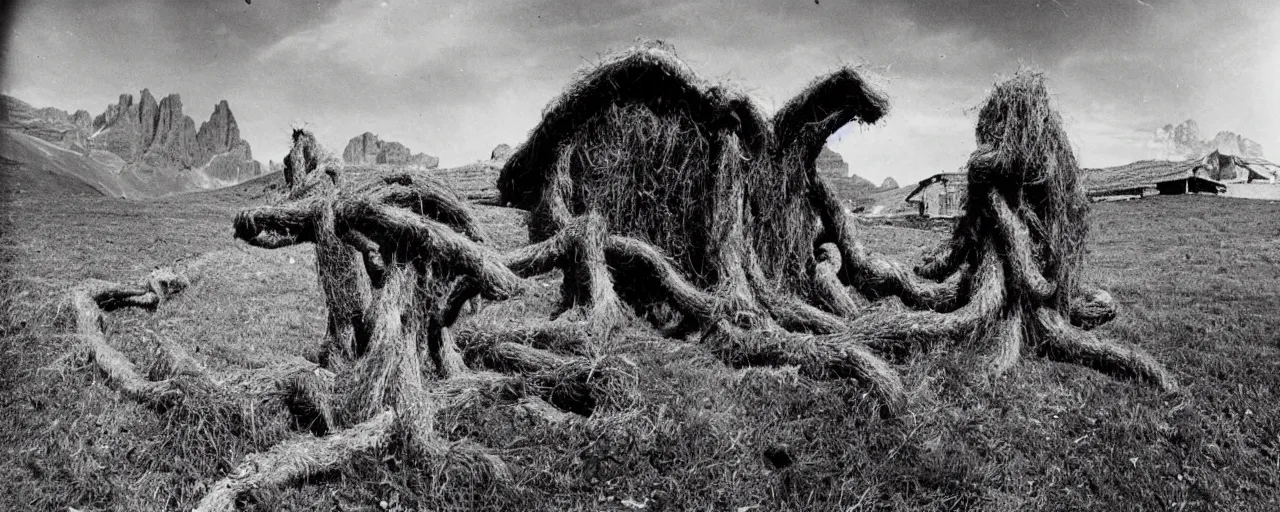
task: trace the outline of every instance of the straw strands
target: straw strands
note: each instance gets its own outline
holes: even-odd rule
[[[826,139],[847,122],[875,123],[887,113],[888,101],[856,68],[845,67],[814,81],[768,121],[747,97],[701,79],[664,44],[648,44],[611,56],[587,70],[543,112],[543,120],[506,163],[497,184],[502,200],[530,211],[529,245],[504,253],[494,250],[465,200],[429,173],[343,166],[304,130],[295,130],[285,170],[289,189],[278,203],[242,210],[234,220],[235,237],[265,249],[312,242],[329,325],[318,362],[292,362],[253,372],[214,376],[174,345],[164,346],[146,378],[106,340],[99,325],[102,312],[119,307],[154,307],[185,286],[180,274],[159,272],[135,287],[91,281],[71,292],[74,325],[98,367],[121,393],[160,409],[204,410],[236,417],[239,404],[276,404],[248,414],[287,416],[302,433],[244,461],[236,473],[214,484],[199,510],[229,510],[249,488],[286,485],[335,468],[361,453],[394,449],[427,466],[497,483],[511,478],[503,461],[483,447],[444,439],[436,430],[437,416],[464,408],[508,403],[549,422],[632,409],[639,400],[632,362],[604,352],[605,343],[620,330],[652,328],[666,336],[689,338],[730,367],[792,366],[814,380],[854,379],[867,387],[888,417],[908,409],[908,395],[895,369],[879,355],[947,343],[987,347],[989,377],[1006,373],[1026,350],[1118,375],[1141,378],[1173,391],[1177,382],[1148,355],[1086,332],[1117,314],[1109,295],[1078,283],[1088,212],[1075,160],[1039,74],[1021,73],[999,84],[980,111],[966,213],[939,255],[915,269],[870,253],[831,188],[816,172],[814,162]],[[478,298],[500,302],[530,290],[527,278],[556,271],[562,274],[560,299],[552,319],[512,327],[474,326],[454,331],[466,303]],[[872,305],[887,299],[900,307]]]

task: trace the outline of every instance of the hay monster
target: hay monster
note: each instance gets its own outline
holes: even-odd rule
[[[265,413],[289,417],[302,432],[242,462],[234,474],[212,485],[199,510],[229,510],[250,489],[286,485],[338,467],[362,452],[396,449],[422,468],[465,472],[471,480],[503,481],[508,475],[502,461],[482,446],[449,441],[436,432],[436,417],[456,408],[518,402],[546,421],[627,408],[635,401],[635,381],[624,359],[599,355],[601,343],[622,327],[654,327],[667,336],[693,338],[731,367],[793,365],[814,379],[855,379],[870,387],[890,415],[904,410],[906,395],[897,373],[877,353],[951,342],[991,347],[990,375],[1007,371],[1025,350],[1174,388],[1177,383],[1147,355],[1097,338],[1086,330],[1116,315],[1108,296],[1078,283],[1087,204],[1078,185],[1078,169],[1039,76],[1025,73],[999,85],[980,113],[967,213],[942,253],[917,269],[872,255],[861,245],[855,225],[813,165],[827,137],[849,122],[874,123],[886,113],[887,100],[850,67],[817,80],[767,121],[746,97],[698,78],[664,45],[647,45],[611,57],[587,71],[544,111],[543,120],[508,161],[497,184],[504,201],[531,211],[530,244],[504,254],[492,249],[464,201],[428,173],[344,166],[325,152],[307,131],[295,131],[285,171],[289,191],[277,204],[247,209],[235,217],[236,238],[265,249],[314,243],[319,279],[329,312],[329,327],[319,357],[263,369],[215,375],[175,346],[160,346],[158,360],[146,377],[108,343],[99,325],[102,312],[124,306],[153,307],[187,283],[183,275],[162,271],[136,287],[91,281],[71,293],[74,324],[107,381],[130,397],[164,410],[195,410],[211,402],[260,424]],[[527,277],[559,270],[564,277],[555,318],[515,328],[454,328],[466,303],[476,297],[499,301],[524,293]],[[868,302],[896,296],[908,309],[871,307]]]
[[[435,431],[436,417],[467,408],[511,404],[506,410],[549,422],[628,409],[634,403],[635,384],[630,362],[601,354],[586,341],[563,352],[564,344],[541,344],[524,331],[462,333],[457,344],[451,331],[466,302],[476,296],[498,301],[520,294],[526,287],[523,277],[560,270],[566,275],[564,315],[539,332],[558,333],[557,339],[593,340],[600,337],[588,317],[608,316],[604,311],[579,312],[589,302],[609,304],[612,293],[599,242],[604,234],[599,219],[587,216],[550,240],[504,255],[480,244],[485,238],[465,202],[424,173],[381,168],[347,168],[327,156],[307,131],[296,131],[286,168],[291,187],[278,204],[247,209],[235,217],[236,237],[266,249],[312,242],[317,253],[317,271],[330,313],[328,332],[317,361],[291,361],[268,368],[217,373],[208,370],[174,343],[161,344],[156,362],[146,376],[108,343],[99,323],[104,311],[127,306],[152,307],[185,288],[196,265],[183,272],[159,271],[138,286],[91,281],[73,291],[70,301],[74,328],[86,340],[89,356],[121,393],[169,414],[235,417],[242,426],[288,423],[301,432],[244,461],[232,475],[212,485],[197,510],[230,510],[251,489],[284,485],[345,465],[358,454],[393,449],[427,471],[466,475],[467,482],[502,482],[510,478],[503,462],[483,447],[446,439]],[[237,424],[217,418],[234,432]]]
[[[1083,289],[1077,280],[1086,228],[1086,200],[1077,182],[1080,172],[1039,75],[1026,72],[998,85],[981,111],[971,172],[971,205],[946,253],[914,272],[905,265],[869,254],[859,241],[856,227],[813,165],[827,137],[849,122],[874,123],[886,113],[887,100],[850,67],[814,81],[767,122],[745,97],[699,79],[663,44],[643,46],[614,56],[583,74],[544,111],[543,121],[507,162],[498,184],[504,201],[534,212],[529,229],[532,240],[544,239],[581,216],[602,216],[609,229],[604,252],[620,299],[670,334],[692,334],[730,365],[794,365],[813,378],[856,378],[869,384],[892,413],[905,401],[898,376],[871,351],[894,352],[910,346],[958,341],[995,347],[990,375],[1008,370],[1026,346],[1052,358],[1151,381],[1168,390],[1177,389],[1174,380],[1146,354],[1101,340],[1074,326],[1093,327],[1115,316],[1106,292]],[[897,296],[911,311],[866,307],[868,301]]]
[[[1096,337],[1085,330],[1112,320],[1117,312],[1108,294],[1079,283],[1088,226],[1088,202],[1080,181],[1080,171],[1057,113],[1053,109],[1041,74],[1025,70],[998,85],[980,111],[975,135],[978,148],[968,160],[969,182],[966,210],[941,254],[917,269],[920,274],[937,280],[979,265],[988,258],[1000,260],[1007,274],[1002,308],[986,315],[974,337],[989,339],[995,348],[989,371],[997,376],[1010,369],[1025,347],[1054,360],[1086,365],[1104,372],[1146,379],[1166,390],[1178,389],[1174,378],[1147,354]]]

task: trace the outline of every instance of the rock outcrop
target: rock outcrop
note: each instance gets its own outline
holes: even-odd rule
[[[504,143],[497,146],[492,150],[490,159],[496,161],[505,161],[509,158],[513,151],[513,148],[509,145]]]
[[[227,101],[223,100],[216,104],[210,118],[197,129],[193,120],[184,114],[181,97],[177,94],[170,94],[157,102],[148,89],[143,89],[136,104],[132,95],[125,94],[92,121],[91,147],[112,152],[131,164],[157,169],[192,169],[209,167],[209,176],[221,180],[247,179],[262,174],[261,166],[252,159],[252,152],[247,142],[240,138],[238,126]]]
[[[848,164],[844,162],[841,155],[824,146],[816,160],[815,165],[819,173],[826,175],[839,176],[844,176],[848,174],[849,168]]]
[[[900,187],[898,183],[891,176],[885,179],[877,190],[878,191],[894,190]]]
[[[816,171],[833,187],[840,198],[845,201],[853,201],[868,195],[876,190],[876,186],[869,181],[856,175],[850,175],[848,165],[839,154],[824,146],[815,162]]]
[[[36,108],[18,99],[5,95],[0,95],[0,128],[14,130],[63,147],[82,153],[87,151],[86,139],[92,123],[92,119],[88,111],[80,110],[73,114],[53,108]]]
[[[413,154],[407,147],[400,143],[380,140],[378,136],[370,132],[365,133],[350,140],[343,152],[343,159],[345,163],[354,164],[388,164],[412,166],[427,169],[434,169],[438,167],[439,162],[438,158],[424,153]]]
[[[1264,156],[1262,146],[1258,143],[1233,132],[1227,131],[1219,131],[1212,140],[1203,140],[1197,121],[1189,119],[1178,125],[1169,124],[1156,130],[1153,137],[1152,145],[1157,151],[1157,158],[1171,160],[1199,159],[1215,151],[1229,155],[1260,158]]]

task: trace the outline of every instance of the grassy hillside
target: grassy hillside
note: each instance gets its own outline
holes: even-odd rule
[[[918,204],[906,202],[906,198],[915,190],[915,184],[910,186],[891,189],[876,192],[861,199],[854,205],[866,208],[867,213],[875,210],[877,206],[881,207],[876,214],[883,215],[891,215],[919,213]]]
[[[49,142],[21,133],[8,130],[0,130],[0,156],[13,164],[0,167],[0,182],[6,192],[14,191],[50,195],[61,194],[122,196],[124,189],[115,176],[123,164],[117,157],[105,152],[97,152],[98,158],[92,158]]]
[[[378,510],[380,500],[390,509],[513,508],[544,510],[634,510],[625,500],[656,510],[782,510],[878,509],[1009,510],[1046,509],[1142,510],[1195,509],[1275,510],[1280,499],[1280,410],[1273,406],[1280,374],[1280,204],[1276,203],[1173,196],[1095,206],[1086,279],[1110,290],[1122,307],[1120,317],[1100,330],[1141,346],[1168,365],[1187,389],[1182,396],[1166,396],[1147,386],[1113,380],[1086,369],[1029,358],[994,387],[969,380],[977,349],[912,355],[898,363],[912,396],[911,413],[897,420],[879,420],[858,385],[809,381],[792,369],[732,371],[695,345],[635,331],[608,348],[632,361],[642,399],[623,415],[575,420],[569,427],[513,422],[510,416],[482,409],[443,419],[438,431],[493,447],[515,470],[515,484],[501,489],[405,470],[404,462],[369,456],[317,486],[255,493],[250,507],[265,510]],[[195,286],[154,313],[126,311],[108,315],[110,341],[145,367],[157,338],[182,344],[213,369],[253,367],[313,349],[326,327],[310,245],[269,252],[233,242],[230,222],[236,208],[265,199],[272,176],[228,189],[140,203],[100,197],[51,197],[7,194],[0,257],[5,292],[0,307],[0,395],[1,509],[157,510],[187,508],[249,453],[264,449],[279,439],[269,427],[232,432],[204,417],[152,411],[112,392],[85,362],[62,357],[76,341],[59,333],[54,303],[67,287],[87,277],[131,281],[174,259],[203,257],[205,271]],[[912,262],[942,235],[919,230],[867,226],[861,236],[872,249]],[[543,291],[518,302],[491,304],[469,323],[546,315],[558,288],[554,279],[543,279]],[[480,217],[504,250],[524,243],[522,211],[480,206]],[[794,461],[782,468],[770,461],[781,452]]]
[[[217,177],[219,163],[227,154],[219,154],[206,166],[189,169],[158,169],[147,165],[127,164],[115,154],[102,150],[94,150],[88,155],[15,130],[0,129],[0,156],[7,165],[0,165],[0,189],[9,192],[44,195],[102,195],[135,199],[153,198],[194,191],[215,189],[234,183]]]

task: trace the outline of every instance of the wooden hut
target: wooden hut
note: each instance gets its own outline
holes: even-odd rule
[[[920,181],[915,189],[906,197],[905,201],[918,204],[919,214],[924,217],[935,218],[948,218],[957,217],[963,214],[963,206],[968,182],[967,173],[961,172],[937,174]]]
[[[1084,175],[1084,183],[1088,196],[1095,201],[1139,198],[1151,195],[1167,195],[1193,193],[1219,194],[1226,191],[1226,186],[1221,182],[1209,177],[1201,161],[1201,159],[1186,161],[1159,161],[1151,160],[1135,162],[1127,165],[1100,169],[1086,169]]]

